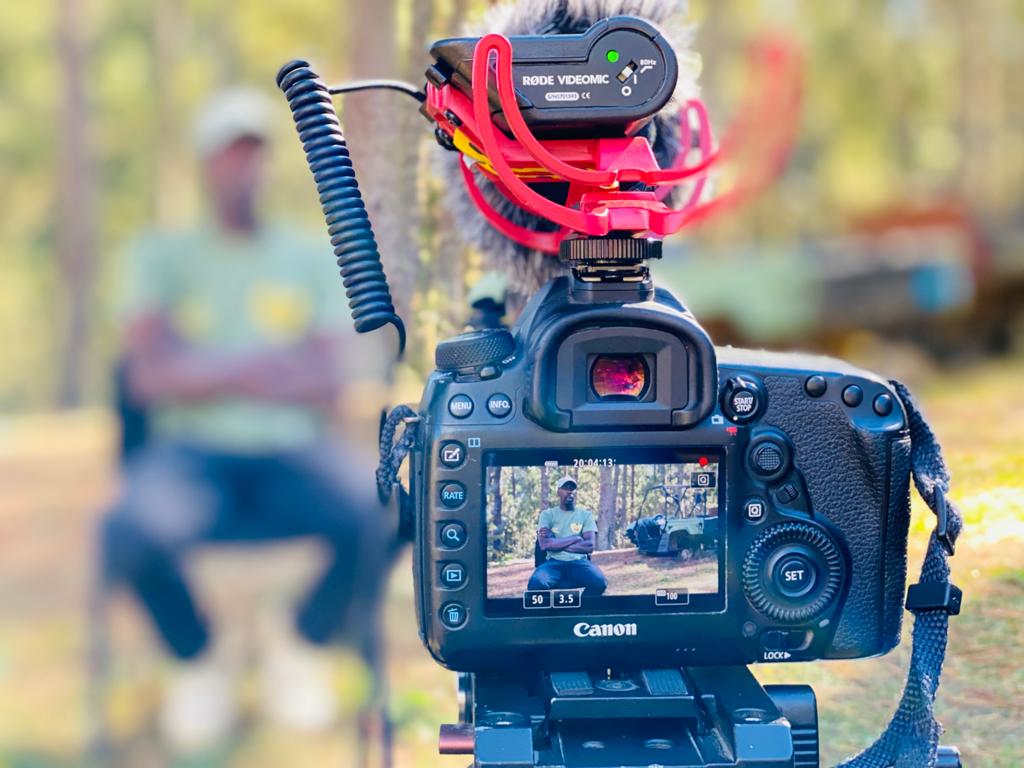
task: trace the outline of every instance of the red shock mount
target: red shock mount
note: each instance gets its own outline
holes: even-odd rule
[[[680,150],[671,168],[660,167],[646,138],[638,136],[578,139],[538,139],[529,128],[519,108],[514,88],[512,43],[502,34],[487,34],[476,43],[472,65],[472,99],[448,83],[438,87],[428,83],[425,110],[462,153],[461,170],[470,197],[491,225],[515,242],[540,252],[557,253],[562,240],[571,233],[600,237],[616,231],[662,238],[745,201],[771,181],[782,169],[795,136],[801,89],[800,62],[793,46],[780,38],[763,41],[752,49],[752,67],[768,82],[765,88],[749,91],[741,104],[739,119],[731,126],[720,146],[715,147],[707,110],[699,99],[689,99],[680,110]],[[519,226],[490,205],[474,176],[470,159],[507,199],[533,214],[560,225],[556,232],[544,232]],[[727,192],[709,201],[702,200],[710,169],[726,156],[743,164],[744,176]],[[530,186],[542,182],[568,182],[568,194],[564,205],[547,198]],[[496,85],[501,109],[511,137],[495,125],[490,114],[489,87],[492,78]],[[691,184],[683,205],[671,209],[665,201],[673,186]],[[698,157],[694,164],[687,164],[695,147]],[[623,189],[644,184],[649,190]]]

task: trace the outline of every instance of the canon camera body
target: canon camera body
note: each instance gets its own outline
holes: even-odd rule
[[[411,479],[415,508],[415,577],[420,634],[435,658],[449,668],[466,671],[581,668],[625,663],[693,666],[861,657],[884,653],[899,642],[909,514],[909,437],[900,400],[884,380],[835,359],[715,347],[692,315],[670,295],[650,284],[590,283],[567,276],[551,283],[531,300],[515,329],[467,333],[441,344],[423,399]]]

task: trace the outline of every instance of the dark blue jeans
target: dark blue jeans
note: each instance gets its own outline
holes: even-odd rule
[[[326,444],[299,451],[257,455],[227,455],[192,445],[164,443],[143,449],[126,467],[123,495],[101,522],[100,543],[103,572],[107,582],[129,585],[144,605],[169,649],[180,658],[194,657],[207,646],[210,631],[189,590],[181,565],[183,556],[199,545],[217,542],[260,542],[313,535],[329,544],[329,565],[300,605],[297,617],[298,631],[311,642],[323,644],[333,639],[352,622],[370,622],[387,574],[389,541],[393,528],[375,497],[372,469],[361,470]],[[353,611],[354,604],[366,609]]]
[[[585,559],[567,562],[549,559],[534,570],[528,584],[528,590],[570,589],[583,588],[586,596],[601,596],[607,588],[607,580],[600,568],[589,560]]]

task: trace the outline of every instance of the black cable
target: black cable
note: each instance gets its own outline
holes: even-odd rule
[[[411,96],[422,104],[426,99],[426,94],[411,84],[403,81],[379,79],[353,81],[328,87],[328,92],[333,95],[357,92],[376,89],[393,90]]]
[[[318,191],[337,263],[340,268],[356,330],[364,334],[389,323],[398,331],[400,355],[405,345],[405,328],[395,309],[371,224],[359,188],[344,136],[328,88],[305,61],[295,60],[282,67],[277,76],[277,84],[285,94]]]

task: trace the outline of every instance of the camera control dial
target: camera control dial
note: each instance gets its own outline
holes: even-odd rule
[[[837,545],[822,528],[804,523],[788,522],[773,526],[757,537],[746,554],[743,566],[743,585],[748,600],[758,611],[774,620],[789,623],[797,623],[811,620],[826,610],[839,594],[844,578],[845,564]]]
[[[512,354],[515,349],[515,342],[511,333],[505,329],[489,329],[464,333],[439,343],[435,351],[435,364],[437,369],[443,371],[476,368],[490,364],[497,364]]]

